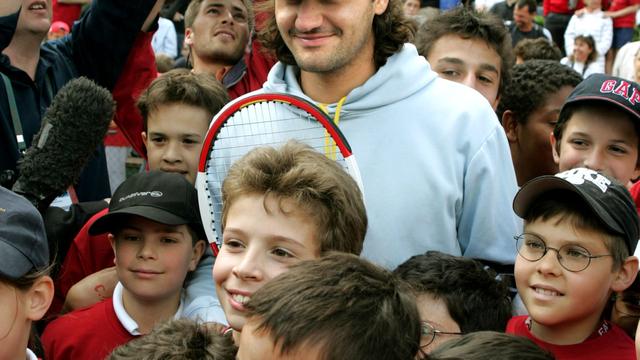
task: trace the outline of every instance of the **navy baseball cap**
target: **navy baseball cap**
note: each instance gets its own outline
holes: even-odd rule
[[[640,120],[640,86],[638,83],[610,75],[602,74],[593,74],[579,83],[566,100],[560,112],[559,119],[564,119],[563,113],[572,105],[579,102],[588,101],[597,101],[611,104],[626,112],[635,120]]]
[[[0,275],[12,280],[17,280],[33,270],[37,271],[42,270],[49,266],[49,249],[43,220],[37,209],[25,198],[3,187],[0,187]]]
[[[514,199],[513,208],[517,215],[524,218],[531,205],[543,194],[552,190],[564,190],[573,192],[580,196],[594,213],[611,232],[624,238],[630,255],[634,253],[640,232],[640,222],[635,204],[630,194],[626,188],[615,180],[593,170],[585,168],[578,168],[551,175],[537,177],[529,181],[519,190]]]
[[[158,171],[151,171],[136,174],[127,179],[117,188],[110,201],[108,213],[94,222],[88,232],[93,235],[116,231],[122,222],[123,217],[131,215],[137,215],[156,222],[169,225],[189,225],[200,239],[206,239],[200,216],[196,190],[181,174]]]

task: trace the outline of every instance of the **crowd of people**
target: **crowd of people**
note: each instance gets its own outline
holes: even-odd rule
[[[0,8],[0,359],[636,359],[640,346],[634,343],[640,311],[639,259],[634,255],[640,234],[640,66],[640,42],[631,42],[640,0],[544,1],[539,19],[536,0],[464,3],[405,0],[296,1],[204,0],[2,0]],[[281,144],[254,148],[231,165],[221,188],[221,246],[212,251],[199,204],[197,184],[200,158],[212,118],[229,103],[248,94],[286,93],[315,103],[339,128],[358,158],[361,184],[338,163],[296,138]],[[22,170],[34,153],[56,145],[50,119],[74,114],[49,114],[49,105],[75,107],[56,96],[68,81],[83,76],[112,93],[116,109],[103,143],[92,151],[81,173],[63,177],[52,168],[37,187]],[[127,177],[126,164],[133,155],[145,164]],[[53,184],[59,178],[74,178],[69,184]],[[75,128],[64,128],[72,142]],[[260,124],[258,115],[247,122]]]

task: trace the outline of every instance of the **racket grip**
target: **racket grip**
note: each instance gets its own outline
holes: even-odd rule
[[[210,245],[213,252],[214,257],[217,257],[219,252],[219,248],[215,242],[211,242]]]

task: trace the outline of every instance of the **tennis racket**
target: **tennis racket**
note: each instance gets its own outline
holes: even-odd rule
[[[277,147],[293,139],[306,144],[341,164],[346,171],[353,177],[363,194],[362,180],[355,158],[347,141],[339,129],[323,110],[310,102],[292,95],[275,93],[265,93],[241,97],[227,104],[213,119],[204,142],[200,157],[196,182],[200,211],[205,232],[216,257],[222,242],[221,220],[222,204],[222,184],[231,165],[255,147],[265,146]]]

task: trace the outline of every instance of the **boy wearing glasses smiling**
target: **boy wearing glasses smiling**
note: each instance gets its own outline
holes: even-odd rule
[[[583,167],[550,176],[541,176],[525,184],[514,199],[514,210],[525,222],[524,233],[516,237],[517,256],[515,263],[515,275],[518,291],[530,315],[514,317],[508,323],[507,332],[530,338],[540,346],[553,352],[557,359],[635,359],[634,343],[619,327],[603,319],[603,312],[613,292],[622,291],[631,285],[638,271],[638,259],[632,255],[639,237],[639,220],[634,204],[626,188],[615,181],[595,171]]]

